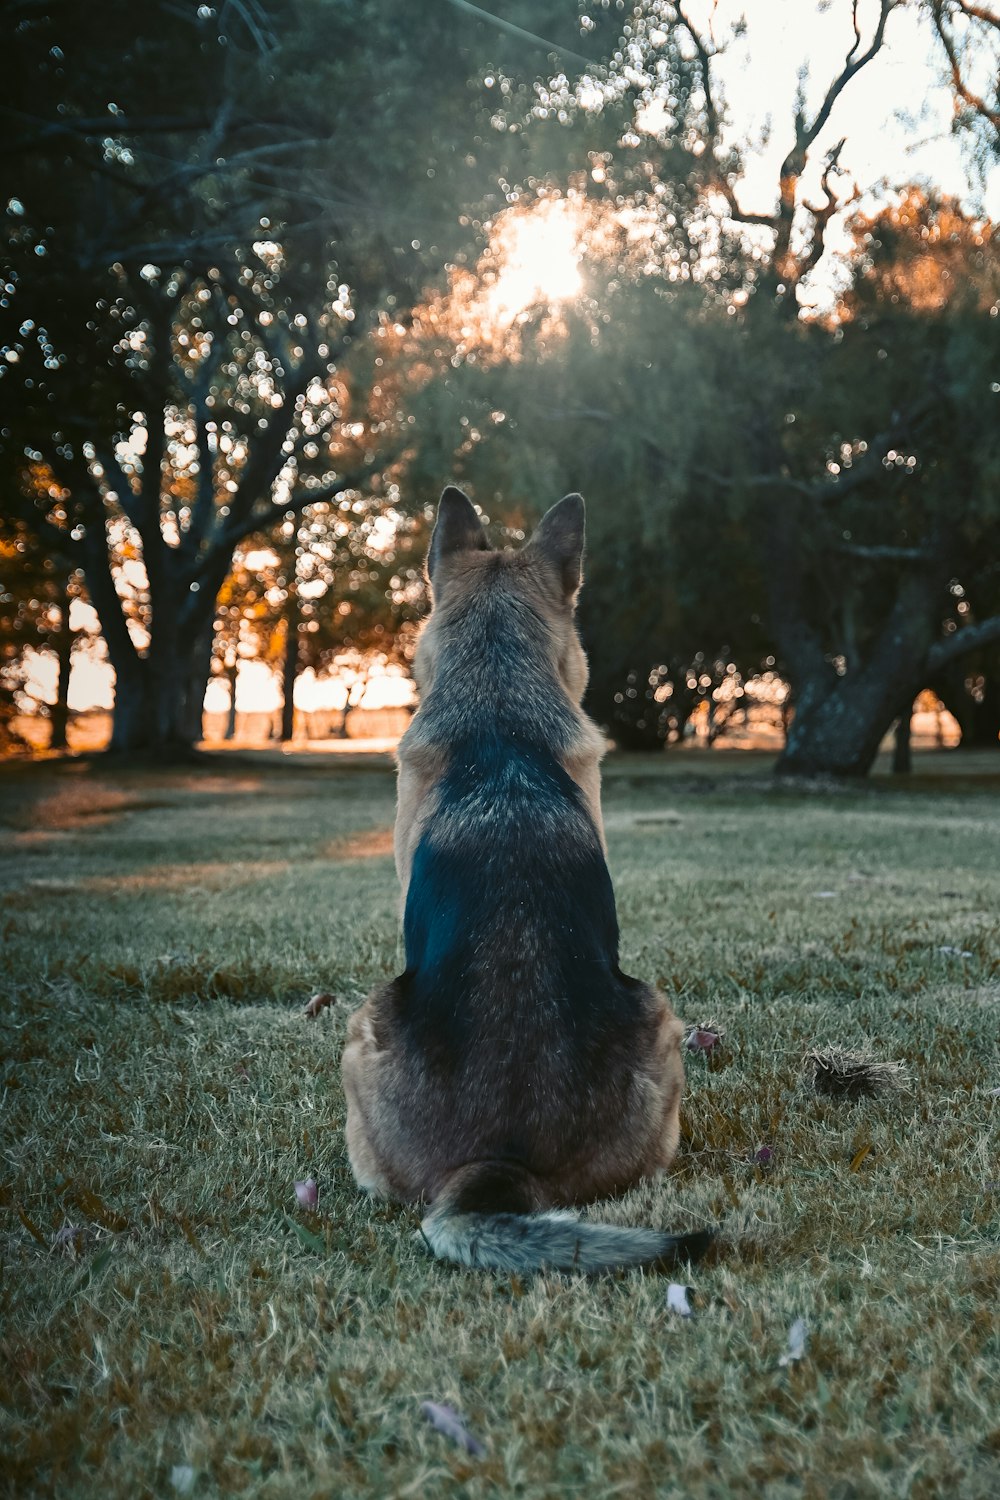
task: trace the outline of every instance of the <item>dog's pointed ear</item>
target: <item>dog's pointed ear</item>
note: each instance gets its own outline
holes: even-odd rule
[[[544,515],[527,546],[546,560],[556,572],[567,598],[574,596],[580,587],[582,580],[582,563],[585,540],[585,506],[582,496],[574,493],[563,498]]]
[[[443,491],[439,504],[436,522],[427,557],[427,571],[432,583],[439,564],[444,557],[461,551],[490,550],[489,542],[483,525],[472,503],[463,491],[454,486],[447,486]]]

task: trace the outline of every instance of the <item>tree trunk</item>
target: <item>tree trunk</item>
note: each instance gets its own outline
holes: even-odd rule
[[[1000,749],[1000,677],[987,677],[984,683],[982,699],[978,701],[973,700],[973,706],[970,718],[970,744],[976,748]],[[967,742],[963,733],[962,744]]]
[[[112,734],[109,751],[121,755],[145,755],[164,760],[188,760],[193,757],[197,741],[201,739],[204,698],[210,670],[211,638],[202,635],[165,670],[156,670],[148,657],[117,664]]]
[[[60,626],[55,642],[58,667],[56,699],[52,707],[50,718],[51,727],[49,749],[56,751],[67,750],[67,734],[69,714],[68,703],[68,692],[74,639],[69,620],[70,602],[67,577],[60,578],[58,605],[60,612]]]
[[[299,669],[299,613],[297,596],[293,584],[289,590],[286,617],[286,630],[282,674],[282,703],[280,737],[282,743],[289,743],[294,737],[295,718],[294,709],[294,691]]]
[[[236,736],[237,713],[236,706],[237,683],[239,667],[239,657],[234,657],[233,662],[226,667],[226,674],[229,686],[230,696],[226,727],[224,737],[227,742],[232,742]]]
[[[904,710],[895,727],[892,769],[894,775],[909,775],[912,771],[912,739],[911,735],[912,715],[912,703]]]
[[[786,745],[775,768],[778,775],[858,778],[868,774],[883,738],[899,715],[900,702],[911,703],[926,676],[926,663],[935,632],[934,603],[939,593],[939,580],[928,569],[908,575],[900,584],[894,607],[865,665],[842,676],[813,680],[797,699],[795,716],[789,729]]]
[[[191,649],[182,676],[182,703],[179,716],[179,725],[182,739],[192,746],[204,738],[204,700],[211,672],[211,666],[214,632],[212,627],[214,622],[210,620],[197,636]]]
[[[961,660],[933,679],[929,684],[959,726],[961,736],[958,748],[967,750],[987,748],[1000,749],[1000,671],[983,673],[982,698],[977,701],[967,687],[967,669]]]

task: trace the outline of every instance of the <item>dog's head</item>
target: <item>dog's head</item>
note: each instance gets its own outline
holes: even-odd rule
[[[441,642],[450,622],[457,620],[477,596],[489,589],[527,607],[545,628],[546,646],[559,677],[572,700],[580,702],[587,684],[587,664],[573,618],[581,584],[585,531],[585,507],[581,495],[571,493],[551,508],[543,517],[532,536],[520,551],[493,549],[480,519],[467,495],[450,485],[442,495],[426,563],[435,607],[424,628],[414,665],[419,687],[424,692],[432,680]]]

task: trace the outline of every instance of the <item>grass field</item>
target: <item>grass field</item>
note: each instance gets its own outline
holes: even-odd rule
[[[753,755],[611,760],[604,800],[627,970],[660,981],[685,1021],[717,1020],[726,1038],[711,1060],[690,1058],[680,1154],[669,1178],[594,1211],[607,1218],[685,1228],[721,1223],[719,1253],[693,1273],[695,1317],[668,1310],[666,1278],[636,1272],[592,1281],[547,1274],[532,1280],[457,1271],[431,1261],[415,1239],[416,1213],[362,1199],[346,1167],[338,1058],[348,1011],[400,962],[390,838],[394,782],[386,760],[229,758],[199,772],[112,773],[91,762],[12,766],[0,776],[0,930],[3,940],[1,1482],[16,1495],[471,1496],[996,1497],[1000,1489],[1000,784],[990,758],[925,756],[905,790],[883,778],[858,791],[823,795],[773,790]],[[831,1043],[906,1063],[906,1088],[856,1103],[817,1096],[803,1073],[804,1054]],[[424,1399],[459,1409],[487,1452],[470,1458],[421,1418]],[[810,1329],[804,1358],[780,1365],[790,1325],[801,1316]],[[298,1206],[293,1183],[313,1174],[321,1187],[316,1211]],[[332,990],[338,1002],[313,1022],[301,1010],[315,989]]]

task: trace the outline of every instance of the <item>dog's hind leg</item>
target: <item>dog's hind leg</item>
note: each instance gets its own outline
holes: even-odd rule
[[[349,1019],[346,1044],[342,1060],[342,1074],[347,1104],[346,1139],[349,1162],[359,1188],[380,1196],[397,1196],[387,1164],[382,1159],[376,1143],[374,1125],[379,1113],[379,1096],[380,1050],[375,1033],[372,1008],[380,992],[376,992]]]
[[[659,1012],[651,1054],[643,1068],[653,1088],[651,1149],[642,1170],[642,1175],[657,1175],[669,1167],[677,1151],[680,1131],[680,1106],[684,1082],[684,1072],[681,1049],[683,1028],[667,1000],[657,992],[652,993]]]

